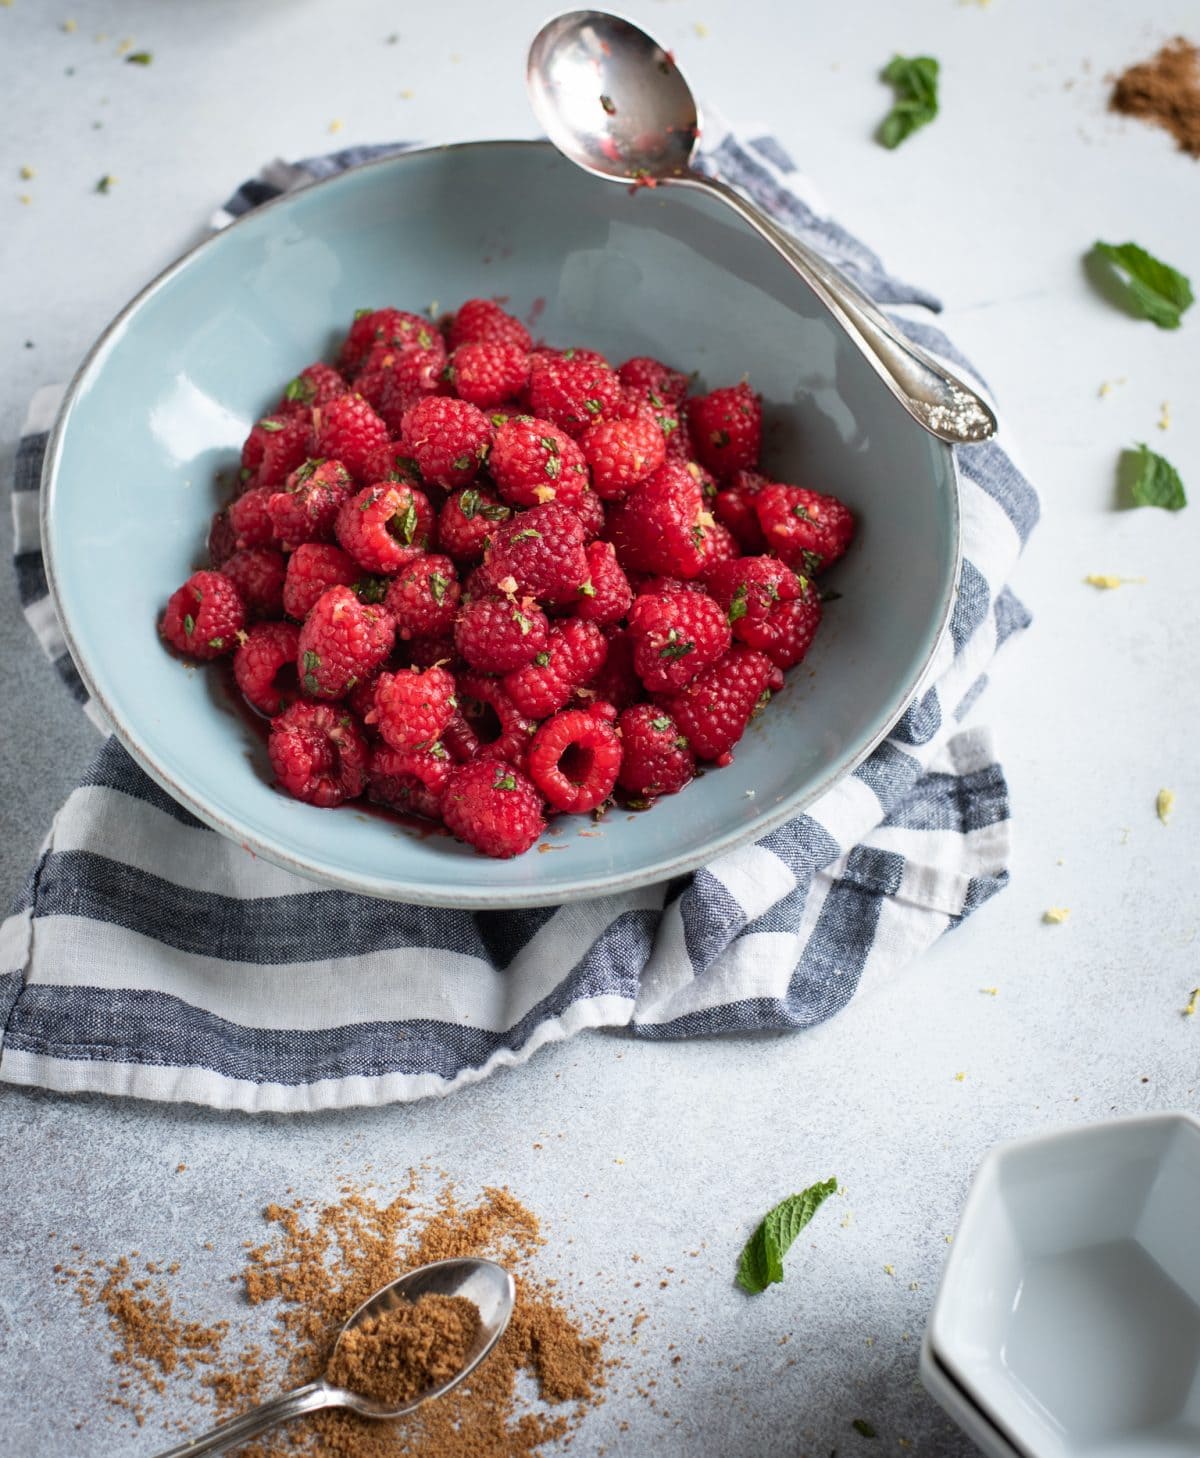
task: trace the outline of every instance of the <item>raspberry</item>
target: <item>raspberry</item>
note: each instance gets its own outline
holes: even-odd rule
[[[702,593],[683,592],[637,597],[629,614],[630,633],[634,642],[634,668],[649,692],[666,692],[680,689],[726,653],[731,645],[731,630],[724,611],[713,599]]]
[[[649,410],[639,410],[632,417],[619,420],[599,420],[589,425],[580,438],[580,446],[590,469],[593,489],[604,500],[620,499],[663,464],[666,457],[666,443],[659,424]]]
[[[696,457],[701,464],[722,478],[731,476],[735,471],[756,467],[761,443],[761,400],[744,382],[736,386],[717,389],[707,395],[690,399],[687,403],[688,420]]]
[[[300,546],[288,558],[283,590],[283,608],[289,617],[302,622],[320,596],[331,587],[352,584],[361,576],[361,569],[347,553],[334,545],[312,543]]]
[[[455,662],[456,649],[452,639],[449,635],[433,638],[417,638],[407,641],[403,650],[403,655],[414,668],[426,668]]]
[[[444,357],[444,342],[436,327],[421,316],[392,308],[359,312],[347,334],[339,356],[339,367],[350,376],[361,368],[374,348],[381,345],[400,350],[415,348],[440,351]]]
[[[245,607],[248,618],[280,618],[283,612],[283,589],[285,578],[285,562],[282,553],[268,546],[238,550],[222,564],[220,571],[234,583]]]
[[[354,477],[359,478],[371,453],[389,443],[388,428],[367,402],[359,394],[347,393],[312,411],[315,448],[314,454],[322,458],[339,460]]]
[[[456,767],[450,774],[442,798],[443,821],[452,833],[485,854],[494,858],[509,858],[528,850],[545,828],[540,797],[532,785],[520,771],[503,762],[480,760]]]
[[[473,299],[465,302],[458,310],[449,327],[448,336],[451,349],[456,349],[466,343],[481,342],[510,344],[526,352],[531,349],[532,343],[529,333],[522,324],[493,301],[484,299]]]
[[[308,366],[290,381],[276,410],[276,414],[306,414],[312,407],[324,405],[346,392],[347,388],[344,378],[332,366],[319,361]]]
[[[257,472],[257,484],[261,486],[277,486],[308,456],[311,431],[309,412],[301,410],[266,417],[254,425],[243,447],[241,458],[242,470]]]
[[[720,660],[709,667],[684,689],[664,697],[662,703],[698,758],[720,764],[728,763],[734,746],[740,739],[754,714],[764,706],[770,690],[783,682],[781,673],[764,654],[736,645]]]
[[[546,605],[565,605],[577,600],[580,587],[588,578],[588,564],[584,549],[584,530],[579,518],[566,506],[550,503],[532,509],[497,527],[485,554],[485,564],[498,585],[511,576],[519,596],[529,595]]]
[[[633,639],[625,629],[616,629],[607,639],[607,656],[599,672],[591,679],[590,688],[597,694],[597,700],[609,703],[619,711],[642,699],[643,689],[633,667]]]
[[[679,792],[695,775],[695,756],[669,714],[656,705],[641,703],[625,709],[618,720],[623,749],[623,755],[618,782],[622,788],[640,800],[649,803],[659,796]]]
[[[245,623],[245,608],[237,588],[230,579],[218,572],[203,570],[195,573],[168,600],[160,626],[161,635],[179,652],[200,660],[213,659],[233,651],[237,644],[237,635]]]
[[[408,409],[403,418],[403,439],[425,479],[452,489],[465,485],[476,475],[490,448],[494,432],[490,421],[480,410],[465,401],[442,396],[427,396]]]
[[[543,718],[565,705],[575,690],[588,686],[602,669],[608,652],[608,644],[596,625],[577,619],[569,619],[552,626],[548,649],[537,655],[531,664],[506,674],[502,681],[504,690],[519,711],[535,719]]]
[[[754,471],[737,471],[730,484],[718,493],[713,505],[714,516],[732,533],[744,553],[757,554],[766,550],[766,541],[755,509],[754,498],[764,485],[769,484],[766,478]]]
[[[461,595],[461,590],[454,564],[445,556],[425,554],[404,565],[388,587],[385,605],[395,621],[398,639],[405,640],[446,635],[452,630]]]
[[[308,460],[289,475],[282,490],[271,494],[267,501],[267,511],[272,523],[275,538],[289,552],[302,543],[332,539],[337,511],[350,493],[352,485],[349,473],[340,462],[329,460]]]
[[[473,486],[451,495],[442,507],[438,521],[439,544],[446,553],[460,563],[467,564],[482,558],[486,541],[500,523],[508,521],[513,515],[511,508],[504,504],[487,488]]]
[[[337,515],[335,529],[338,543],[368,572],[391,573],[422,554],[430,543],[434,522],[433,510],[423,492],[403,483],[367,486],[344,502]]]
[[[660,573],[689,579],[700,575],[707,558],[707,528],[713,520],[705,510],[700,484],[686,468],[669,461],[633,491],[627,499],[609,510],[609,532],[621,564],[626,572]]]
[[[607,522],[605,507],[603,503],[593,490],[585,490],[578,500],[568,504],[579,519],[584,529],[585,541],[592,542],[606,530]]]
[[[515,344],[499,342],[473,341],[459,346],[452,354],[448,366],[449,376],[458,397],[484,410],[497,407],[517,397],[528,384],[530,370],[528,353]]]
[[[377,672],[371,676],[361,679],[349,690],[344,701],[363,726],[368,738],[376,737],[374,720],[373,716],[375,707],[375,694],[381,674]]]
[[[393,673],[384,672],[379,675],[374,698],[373,718],[383,739],[393,748],[400,750],[427,748],[436,742],[450,721],[456,706],[454,677],[444,669],[436,666],[422,671],[403,669]]]
[[[504,682],[478,673],[465,672],[458,676],[461,719],[448,728],[444,737],[448,747],[457,758],[499,758],[519,767],[522,763],[537,725],[516,704],[508,693]]]
[[[222,509],[213,515],[207,540],[207,549],[212,567],[217,568],[237,550],[236,533],[230,523],[227,510]]]
[[[553,715],[538,729],[528,753],[528,773],[534,784],[552,808],[569,813],[586,813],[606,801],[615,786],[622,759],[621,743],[611,723],[595,714],[580,710],[570,710]]]
[[[549,644],[549,624],[543,611],[530,598],[518,603],[514,597],[483,597],[467,603],[459,613],[454,632],[458,652],[468,665],[479,670],[498,674],[519,668],[532,661],[535,655],[546,650]]]
[[[370,453],[364,463],[362,479],[371,485],[398,482],[419,487],[421,483],[420,474],[414,460],[401,443],[392,441]]]
[[[782,669],[790,668],[803,659],[820,623],[822,611],[819,595],[807,578],[800,578],[776,558],[749,557],[716,565],[705,574],[711,595],[725,608],[735,639],[768,655]]]
[[[762,489],[753,500],[757,515],[768,545],[783,561],[808,575],[815,575],[839,559],[845,552],[854,535],[855,521],[849,509],[835,497],[788,485],[772,484]]]
[[[586,549],[588,576],[582,587],[577,613],[580,618],[601,625],[615,622],[625,616],[633,599],[631,587],[617,560],[611,543],[596,540],[589,543]]]
[[[369,677],[390,653],[394,639],[394,627],[391,617],[382,608],[363,604],[348,586],[336,586],[323,593],[310,610],[299,633],[298,662],[302,685],[306,692],[318,698],[340,698],[359,680]]]
[[[564,358],[535,361],[530,377],[529,400],[531,413],[558,426],[573,438],[579,436],[594,419],[612,412],[622,397],[619,377],[606,365],[600,365],[586,359]]]
[[[412,349],[399,353],[389,353],[384,364],[369,381],[366,372],[358,378],[365,394],[370,387],[378,397],[372,402],[391,433],[398,436],[402,433],[404,415],[411,406],[431,395],[449,393],[444,377],[445,363],[444,354],[431,350]]]
[[[585,492],[588,484],[587,469],[583,454],[575,442],[549,422],[522,415],[511,418],[497,430],[487,466],[505,500],[522,507],[530,507],[554,500],[570,505]]]
[[[236,650],[233,659],[233,671],[238,688],[253,708],[267,717],[278,715],[299,696],[299,684],[296,670],[299,630],[294,624],[283,622],[265,622],[252,626]]]
[[[374,749],[369,763],[368,798],[391,809],[435,820],[440,819],[442,797],[453,763],[443,745],[436,744],[428,749],[399,751],[383,745]]]
[[[280,787],[298,799],[325,809],[361,795],[364,786],[369,752],[366,739],[352,715],[342,707],[303,701],[293,703],[273,720],[267,749]]]
[[[638,356],[630,359],[619,367],[618,374],[622,384],[625,388],[654,406],[676,406],[682,404],[687,392],[688,382],[687,376],[648,356]]]
[[[257,485],[234,500],[227,509],[227,519],[234,536],[236,549],[276,545],[274,526],[269,506],[273,493],[272,488]]]

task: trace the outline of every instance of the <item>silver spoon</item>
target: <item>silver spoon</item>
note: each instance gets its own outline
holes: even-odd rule
[[[568,159],[595,176],[614,181],[700,188],[728,204],[784,257],[823,302],[903,406],[924,429],[952,445],[989,439],[998,427],[991,409],[973,390],[905,337],[864,293],[819,255],[791,237],[755,206],[722,181],[702,175],[692,165],[701,123],[695,98],[669,53],[633,23],[602,11],[582,10],[555,16],[535,36],[527,60],[527,87],[533,110],[555,147]]]
[[[476,1339],[461,1370],[453,1377],[395,1408],[319,1379],[285,1393],[206,1433],[158,1454],[155,1458],[191,1458],[222,1453],[278,1424],[328,1407],[345,1407],[364,1417],[392,1420],[409,1414],[424,1402],[444,1395],[475,1370],[496,1344],[508,1325],[515,1299],[514,1279],[500,1266],[490,1260],[465,1258],[439,1261],[416,1268],[374,1294],[349,1317],[338,1336],[335,1353],[347,1331],[359,1326],[367,1317],[379,1315],[430,1293],[464,1297],[478,1306],[479,1324]]]

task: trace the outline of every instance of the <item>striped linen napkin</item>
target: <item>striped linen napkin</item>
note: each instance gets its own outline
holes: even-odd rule
[[[1037,494],[999,443],[959,452],[965,561],[951,622],[920,694],[884,742],[860,767],[795,820],[676,883],[566,907],[474,913],[399,905],[323,888],[260,861],[200,823],[155,785],[111,737],[60,812],[14,912],[0,927],[0,1081],[200,1103],[226,1109],[293,1111],[401,1101],[450,1092],[587,1027],[623,1027],[647,1039],[804,1028],[838,1013],[861,987],[894,973],[1006,884],[1010,836],[1008,790],[986,731],[959,727],[981,691],[995,650],[1030,618],[1005,584],[1039,513]],[[971,368],[928,320],[938,301],[888,275],[874,254],[824,215],[780,143],[765,134],[744,138],[709,123],[705,162],[850,274],[918,340],[971,377]],[[67,654],[48,594],[40,551],[37,504],[41,459],[61,391],[39,392],[17,454],[13,501],[20,594],[27,619],[81,706],[105,729]],[[219,227],[270,197],[394,148],[368,148],[271,168],[241,188],[212,221]]]

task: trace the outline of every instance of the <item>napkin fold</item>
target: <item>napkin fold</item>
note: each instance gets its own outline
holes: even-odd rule
[[[859,990],[896,972],[1006,884],[1011,829],[1007,787],[986,730],[960,726],[983,689],[995,651],[1031,619],[1006,583],[1040,510],[1034,489],[998,440],[957,453],[965,555],[952,618],[918,696],[873,755],[798,818],[677,882],[569,906],[473,913],[400,905],[323,888],[260,861],[199,822],[148,778],[111,737],[59,813],[13,913],[0,927],[0,1081],[285,1113],[447,1094],[587,1027],[625,1027],[635,1036],[660,1038],[804,1028],[838,1013]],[[703,162],[851,275],[911,335],[978,383],[978,375],[930,321],[936,298],[889,275],[875,254],[829,218],[777,139],[765,134],[742,137],[710,117]],[[47,589],[37,521],[41,461],[61,390],[38,392],[17,452],[13,494],[16,565],[24,614],[76,700],[106,730],[67,653]],[[271,166],[242,186],[212,220],[220,227],[269,198],[400,147],[375,147]]]

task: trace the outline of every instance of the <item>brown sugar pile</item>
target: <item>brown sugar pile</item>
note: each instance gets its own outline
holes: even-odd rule
[[[239,1450],[239,1458],[535,1458],[549,1443],[568,1438],[602,1398],[610,1366],[599,1337],[584,1327],[537,1268],[544,1241],[536,1216],[505,1189],[487,1189],[474,1203],[463,1203],[448,1184],[424,1199],[416,1175],[388,1198],[347,1185],[336,1201],[325,1205],[296,1199],[264,1209],[269,1239],[245,1242],[247,1262],[237,1278],[249,1311],[239,1326],[236,1320],[205,1327],[181,1319],[149,1276],[143,1290],[128,1260],[59,1277],[74,1286],[84,1306],[103,1305],[116,1338],[114,1398],[143,1421],[152,1403],[156,1417],[169,1410],[174,1428],[188,1401],[208,1405],[202,1416],[186,1424],[192,1431],[283,1389],[328,1375],[360,1391],[377,1378],[400,1392],[449,1367],[460,1370],[462,1345],[473,1341],[478,1313],[469,1301],[470,1324],[448,1322],[445,1308],[422,1314],[423,1302],[413,1307],[410,1332],[428,1344],[414,1349],[378,1341],[378,1331],[334,1356],[334,1344],[344,1322],[368,1297],[412,1267],[442,1258],[482,1255],[499,1261],[513,1274],[517,1298],[509,1326],[489,1356],[457,1388],[399,1420],[375,1422],[335,1408],[288,1425]],[[261,1315],[272,1318],[264,1352]]]
[[[1166,45],[1151,59],[1130,67],[1116,80],[1110,101],[1113,110],[1157,124],[1171,133],[1182,150],[1194,157],[1200,157],[1200,48],[1180,36]]]
[[[464,1368],[479,1331],[479,1309],[466,1298],[429,1292],[417,1300],[367,1318],[343,1335],[324,1374],[328,1382],[396,1408],[454,1378]]]

